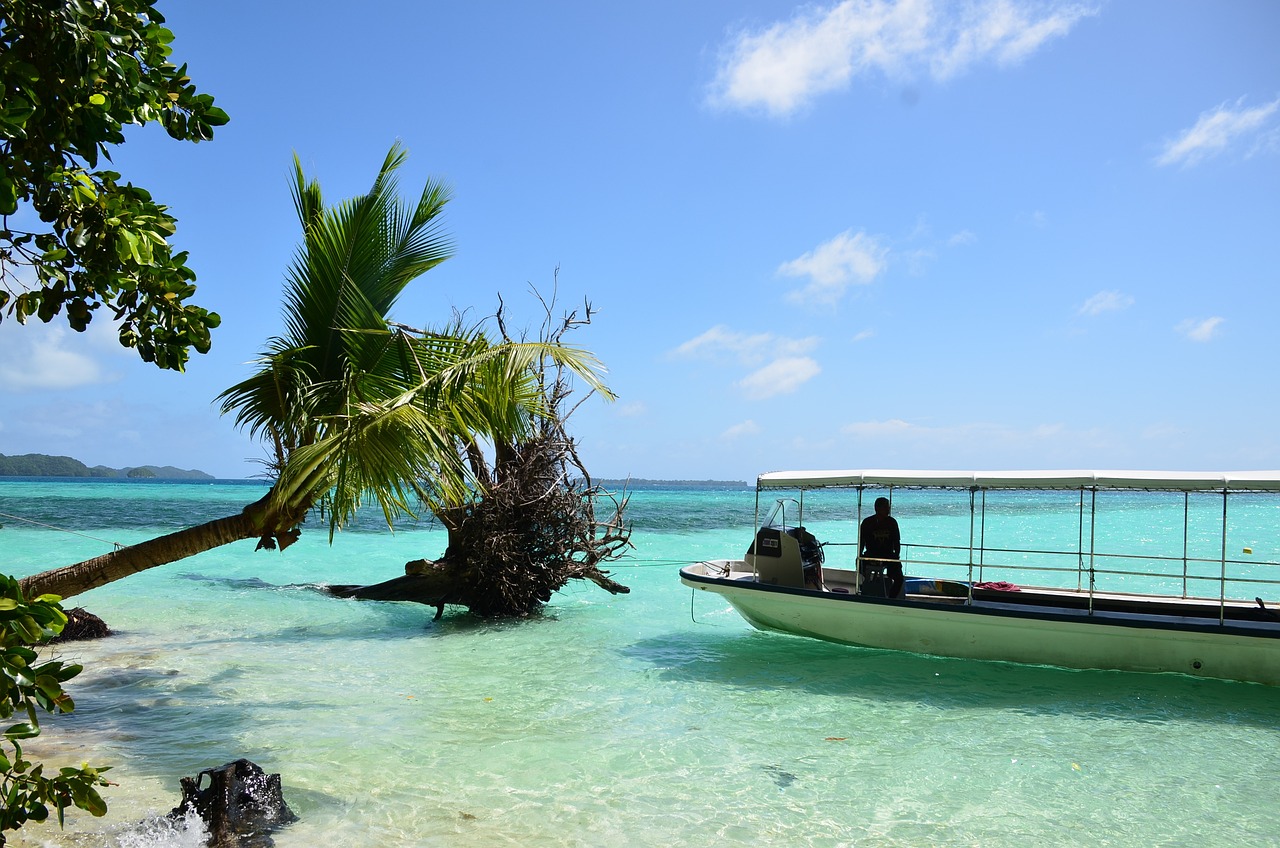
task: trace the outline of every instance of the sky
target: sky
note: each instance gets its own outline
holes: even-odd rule
[[[131,129],[113,165],[170,207],[198,278],[195,302],[222,315],[209,355],[194,355],[185,374],[162,372],[118,346],[106,319],[79,335],[62,324],[0,322],[0,454],[67,454],[94,466],[176,465],[231,479],[259,475],[265,450],[218,413],[217,394],[245,377],[268,339],[281,331],[281,283],[300,236],[288,189],[294,154],[332,200],[365,192],[393,142],[410,151],[399,182],[409,198],[431,177],[453,186],[444,220],[458,253],[414,283],[393,314],[403,324],[438,327],[457,310],[479,320],[505,302],[509,326],[538,327],[538,291],[567,310],[592,305],[592,323],[568,338],[602,358],[617,402],[588,399],[569,421],[593,477],[750,480],[763,471],[806,468],[1243,470],[1280,468],[1280,386],[1273,345],[1280,308],[1280,5],[1271,0],[1058,2],[851,0],[798,5],[771,0],[623,3],[567,2],[161,2],[178,62],[232,119],[209,143],[175,143],[156,125]]]

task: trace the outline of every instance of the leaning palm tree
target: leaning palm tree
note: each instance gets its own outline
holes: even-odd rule
[[[412,331],[389,320],[389,313],[408,283],[451,256],[452,246],[440,227],[440,214],[450,195],[444,184],[429,180],[416,204],[405,204],[397,197],[395,174],[406,154],[393,145],[368,194],[326,207],[317,181],[306,178],[296,157],[293,196],[304,238],[286,277],[284,334],[269,341],[252,376],[221,394],[222,410],[266,445],[274,483],[266,494],[239,513],[22,580],[27,596],[50,593],[66,597],[230,542],[257,539],[259,548],[285,548],[298,537],[300,524],[313,506],[325,509],[331,537],[366,501],[376,501],[389,522],[443,491],[466,491],[472,471],[454,448],[461,436],[505,441],[517,436],[544,401],[536,383],[536,368],[548,359],[564,366],[608,398],[597,359],[583,350],[547,343],[490,342],[479,329],[456,325],[441,333]]]

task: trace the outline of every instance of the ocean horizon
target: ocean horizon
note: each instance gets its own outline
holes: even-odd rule
[[[752,630],[724,602],[681,586],[677,569],[690,561],[742,555],[757,509],[748,483],[631,483],[634,552],[609,569],[632,593],[613,597],[592,585],[570,585],[531,620],[493,622],[413,604],[340,601],[321,591],[327,583],[373,583],[402,573],[405,561],[442,553],[445,534],[429,520],[398,522],[393,534],[374,509],[329,542],[326,524],[309,520],[300,541],[287,551],[254,551],[252,541],[227,546],[67,599],[105,618],[116,636],[57,646],[57,654],[86,668],[69,686],[77,712],[45,719],[45,733],[23,749],[53,768],[85,762],[112,767],[103,820],[71,810],[63,832],[53,823],[29,825],[10,840],[21,846],[197,846],[199,833],[161,818],[180,801],[178,779],[244,756],[282,778],[285,798],[301,819],[273,835],[276,846],[630,846],[687,842],[777,846],[1274,845],[1280,828],[1280,689],[1189,677],[1010,665],[853,648]],[[22,576],[239,511],[266,480],[0,479],[0,553],[7,571]],[[905,538],[955,522],[951,505],[915,491],[894,504]],[[814,516],[817,530],[833,535],[855,519],[844,507]],[[1028,520],[1045,502],[1033,500],[1008,511],[1008,522]],[[1247,539],[1271,559],[1275,541]],[[1121,515],[1145,529],[1149,515]]]

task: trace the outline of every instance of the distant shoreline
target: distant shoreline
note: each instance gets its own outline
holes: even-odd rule
[[[172,477],[145,477],[95,476],[91,477],[60,475],[0,475],[0,484],[9,483],[33,483],[127,484],[132,485],[167,484],[212,485],[216,484],[237,485],[258,485],[268,488],[274,481],[262,478],[220,478],[211,476],[178,478]]]
[[[151,479],[174,480],[214,480],[214,476],[196,469],[182,469],[171,466],[144,465],[117,469],[99,465],[91,468],[78,460],[68,456],[38,454],[8,455],[0,454],[0,477],[34,477],[88,479]]]
[[[231,481],[270,482],[261,477],[239,478],[218,478],[201,470],[149,465],[120,468],[112,468],[100,465],[91,467],[79,460],[68,456],[39,454],[8,455],[0,454],[0,479],[11,478],[137,480],[180,481]],[[746,481],[703,479],[699,480],[640,478],[595,478],[593,482],[610,489],[733,489],[750,487]]]
[[[163,476],[139,477],[95,475],[91,476],[59,474],[48,475],[34,474],[0,474],[0,482],[69,482],[104,483],[202,483],[271,485],[273,481],[262,477],[240,478],[219,478],[207,475],[198,477],[167,477]],[[714,490],[735,491],[753,487],[744,481],[706,480],[678,480],[603,478],[592,479],[594,483],[610,491],[621,491],[624,487],[629,491],[660,490]]]

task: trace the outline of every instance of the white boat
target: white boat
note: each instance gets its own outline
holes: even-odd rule
[[[742,558],[698,562],[681,568],[681,581],[697,592],[718,593],[754,627],[852,645],[952,657],[1093,669],[1162,672],[1280,685],[1279,532],[1280,472],[1200,473],[1132,472],[934,472],[878,470],[775,472],[758,477],[755,538]],[[874,495],[899,495],[905,589],[896,599],[876,595],[857,569],[858,529]],[[909,515],[910,502],[936,504],[954,498],[942,539],[918,538],[911,526],[930,524]],[[1154,499],[1164,513],[1122,539],[1118,531],[1134,526],[1133,510]],[[1037,509],[1044,506],[1051,529],[1036,531]],[[1126,520],[1108,520],[1107,508],[1130,513]],[[766,519],[769,498],[784,494]],[[835,506],[820,507],[823,498],[834,498]],[[927,501],[913,492],[929,489]]]

